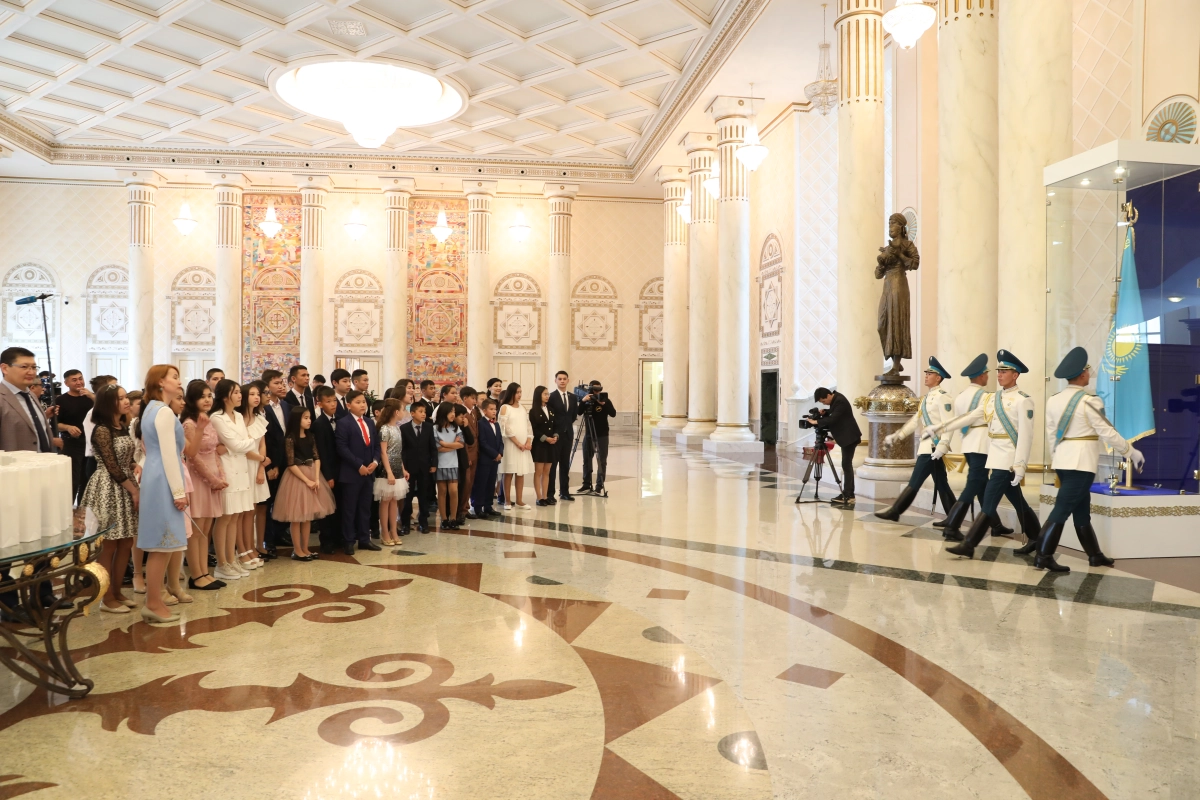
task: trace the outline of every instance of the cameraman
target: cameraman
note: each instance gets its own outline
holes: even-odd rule
[[[816,426],[818,430],[828,432],[842,451],[843,492],[831,501],[831,506],[846,509],[855,508],[854,457],[855,450],[861,440],[861,431],[855,419],[852,407],[849,401],[844,395],[819,386],[814,393],[814,397],[817,402],[829,407],[828,411],[818,416],[809,417],[808,421]]]
[[[577,493],[603,494],[609,444],[609,418],[615,417],[616,412],[600,381],[594,380],[589,384],[588,393],[581,399],[581,415],[585,417],[583,448],[583,484]],[[592,484],[592,462],[593,452],[598,457],[597,477],[594,491]]]

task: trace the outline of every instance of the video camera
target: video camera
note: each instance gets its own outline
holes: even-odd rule
[[[801,429],[811,429],[816,427],[815,423],[811,422],[809,418],[815,417],[819,419],[828,412],[820,409],[816,407],[813,407],[804,415],[799,419],[798,424]]]
[[[40,403],[47,408],[52,406],[56,398],[62,395],[61,383],[55,380],[54,373],[45,371],[39,374],[39,381],[43,389],[43,394],[40,399]]]
[[[585,384],[581,383],[573,390],[580,402],[582,412],[589,413],[595,409],[600,401],[607,402],[609,397],[608,393],[603,391],[603,385],[598,381],[594,381],[590,384]]]

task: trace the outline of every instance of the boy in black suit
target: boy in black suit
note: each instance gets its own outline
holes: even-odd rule
[[[267,516],[264,536],[269,552],[274,552],[279,543],[290,544],[290,532],[288,524],[276,522],[272,513],[274,501],[283,473],[287,469],[286,448],[285,443],[287,422],[292,407],[284,399],[287,392],[281,371],[268,369],[262,372],[262,381],[266,386],[266,394],[261,400],[268,429],[264,438],[269,463],[266,472],[270,498],[267,504]]]
[[[322,476],[327,482],[336,497],[341,495],[337,483],[340,467],[335,437],[338,405],[336,395],[333,389],[327,386],[320,386],[314,393],[314,398],[318,411],[311,427],[321,465]],[[339,507],[330,515],[316,522],[320,542],[321,552],[328,554],[334,553],[342,539]]]
[[[477,462],[471,501],[477,517],[497,517],[502,516],[493,509],[497,472],[503,455],[503,440],[496,419],[498,404],[493,398],[486,398],[480,406],[484,416],[478,422],[478,440]]]
[[[421,533],[428,533],[427,523],[429,512],[434,504],[434,487],[438,458],[438,451],[432,423],[426,419],[426,406],[419,400],[410,406],[411,420],[401,426],[402,450],[403,461],[410,474],[409,490],[401,511],[401,535],[409,533],[412,515],[412,505],[414,498],[419,502],[418,529]]]
[[[354,555],[356,541],[360,549],[378,551],[381,547],[370,540],[369,520],[375,475],[381,456],[380,440],[374,421],[369,415],[366,398],[361,392],[354,390],[346,396],[347,415],[338,421],[335,437],[340,464],[339,479],[342,491],[338,499],[341,508],[343,543],[345,555]]]

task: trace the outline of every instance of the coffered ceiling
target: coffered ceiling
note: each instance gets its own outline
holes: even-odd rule
[[[628,167],[693,73],[704,65],[723,23],[740,0],[315,0],[29,0],[24,4],[0,0],[0,104],[50,149],[61,147],[304,153],[362,153],[339,123],[304,115],[276,99],[267,87],[270,73],[315,58],[370,59],[417,66],[460,85],[470,99],[465,110],[453,120],[422,128],[398,130],[375,155],[508,160]]]

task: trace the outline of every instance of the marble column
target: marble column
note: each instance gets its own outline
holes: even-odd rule
[[[1042,168],[1072,155],[1072,54],[1071,45],[1072,13],[1069,3],[1044,3],[1036,0],[1005,0],[999,16],[999,172],[998,191],[999,213],[997,344],[1017,354],[1031,370],[1021,378],[1020,386],[1035,399],[1035,432],[1043,429],[1045,358],[1053,362],[1064,353],[1046,353],[1046,198]],[[1035,437],[1030,463],[1044,463],[1044,437]]]
[[[216,294],[214,327],[215,335],[215,365],[233,379],[241,379],[241,340],[242,324],[241,315],[242,279],[243,197],[248,181],[245,175],[238,173],[207,173],[216,194],[216,233],[214,266]]]
[[[491,209],[498,185],[498,181],[474,180],[463,180],[463,189],[468,201],[468,273],[467,280],[468,302],[467,329],[467,383],[474,387],[485,387],[493,368],[493,328],[490,301],[492,285],[489,268]]]
[[[332,362],[326,365],[323,344],[325,323],[326,293],[323,249],[325,236],[325,202],[333,183],[327,175],[295,175],[302,197],[300,331],[300,361],[314,372],[332,369]]]
[[[938,224],[938,359],[955,375],[978,354],[985,351],[993,361],[997,347],[996,332],[998,241],[998,58],[999,42],[997,12],[998,0],[976,0],[974,10],[958,2],[940,3],[938,40]]]
[[[701,444],[716,428],[717,344],[715,319],[717,315],[717,243],[716,202],[703,187],[703,182],[709,178],[716,155],[717,133],[687,133],[681,143],[687,153],[689,161],[688,173],[692,204],[688,235],[688,421],[676,438],[678,447]]]
[[[763,453],[763,443],[757,440],[749,425],[750,373],[750,225],[749,172],[736,156],[736,151],[744,142],[747,129],[752,120],[750,98],[722,96],[715,99],[708,110],[717,126],[719,139],[717,155],[720,167],[720,192],[717,206],[718,262],[717,373],[718,377],[716,429],[702,446],[705,452],[721,453],[736,452]]]
[[[570,265],[572,205],[578,190],[577,184],[544,184],[543,194],[549,202],[549,217],[550,237],[546,360],[542,367],[551,384],[555,373],[559,370],[570,371],[572,317],[570,301],[571,283]]]
[[[852,401],[867,394],[877,383],[874,376],[882,372],[883,354],[876,328],[877,303],[882,289],[874,278],[874,266],[883,238],[884,214],[884,141],[882,0],[838,0],[836,22],[839,66],[837,239],[838,307],[836,389]],[[865,433],[869,426],[859,409],[859,424]]]
[[[148,369],[155,363],[153,319],[155,298],[154,227],[155,196],[158,189],[165,181],[163,176],[151,170],[120,171],[128,192],[128,262],[129,288],[128,309],[129,366],[126,380],[132,380],[135,387],[141,387]]]
[[[387,221],[384,275],[383,356],[384,383],[391,384],[407,376],[408,363],[407,342],[407,267],[408,201],[415,188],[415,178],[380,177],[380,184],[383,191]]]
[[[688,251],[687,226],[679,212],[687,186],[688,168],[680,166],[662,166],[655,176],[663,188],[664,238],[663,268],[664,284],[663,319],[663,415],[652,435],[656,440],[665,435],[675,436],[687,422],[688,374]]]

